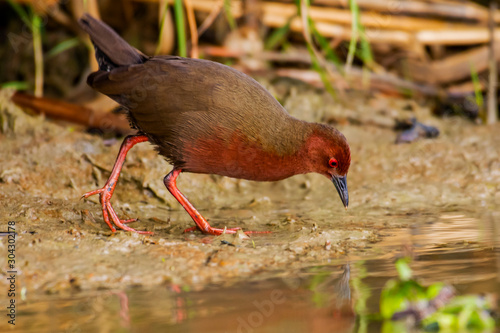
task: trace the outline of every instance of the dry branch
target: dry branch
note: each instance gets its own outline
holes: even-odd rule
[[[488,12],[486,8],[471,2],[466,3],[462,2],[444,0],[424,1],[418,1],[414,0],[410,1],[386,0],[357,0],[358,6],[363,10],[372,10],[387,13],[394,15],[408,14],[426,16],[438,16],[444,18],[449,18],[467,20],[476,20],[486,22],[488,19]],[[348,0],[315,0],[315,4],[334,6],[339,6],[347,8],[349,5]],[[500,24],[500,11],[495,11],[495,21]]]
[[[370,43],[384,43],[402,46],[412,49],[415,43],[425,45],[471,45],[483,43],[487,43],[489,39],[489,33],[486,25],[458,23],[434,19],[418,18],[406,16],[399,16],[376,13],[361,13],[361,20],[365,27],[366,34]],[[310,16],[315,22],[320,32],[326,37],[333,37],[347,40],[351,39],[350,14],[349,10],[310,6]],[[441,7],[452,10],[448,16],[458,18],[461,12],[464,19],[477,19],[484,20],[483,14],[487,15],[487,11],[482,7],[472,4],[457,5],[456,3],[440,3],[438,7],[436,4],[407,1],[396,1],[404,7],[410,2],[412,9],[411,13],[415,13],[419,8],[424,14],[431,6],[434,11]],[[284,26],[289,18],[297,14],[297,7],[293,4],[266,1],[261,4],[262,20],[265,25],[275,28]],[[219,4],[218,0],[191,0],[194,10],[209,13]],[[242,1],[235,0],[230,2],[233,17],[239,18],[242,14]],[[301,19],[293,20],[291,29],[296,32],[302,32]],[[377,5],[369,6],[374,10],[381,10],[381,4],[376,1]],[[160,0],[134,0],[140,2],[155,2]],[[332,1],[339,5],[345,1]],[[496,35],[499,39],[500,34],[496,30]],[[364,4],[368,6],[368,3],[363,1]]]
[[[354,67],[347,73],[343,77],[331,63],[329,66],[333,80],[346,80],[351,83],[353,87],[364,88],[374,88],[384,92],[400,95],[409,92],[426,96],[438,97],[441,93],[436,86],[429,84],[420,84],[399,78],[394,75],[386,73],[374,74],[376,73],[368,73],[368,87],[363,87],[365,81],[367,76],[360,68]],[[304,48],[286,52],[264,51],[254,55],[260,59],[273,62],[290,63],[290,62],[311,65],[311,62],[308,51]],[[274,71],[273,73],[279,76],[295,78],[319,87],[323,87],[323,83],[318,73],[311,70],[302,70],[290,68],[281,68]],[[217,57],[227,57],[238,58],[246,56],[245,52],[231,50],[221,47],[210,47],[201,47],[202,54]]]
[[[367,75],[363,73],[362,69],[353,67],[346,78],[342,78],[352,84],[350,85],[359,89],[373,89],[390,94],[397,95],[407,95],[408,93],[430,97],[439,97],[443,94],[436,86],[417,84],[410,81],[404,80],[390,74],[379,74],[371,73]],[[275,71],[276,76],[295,78],[319,87],[323,86],[320,76],[317,72],[310,70],[306,70],[286,68],[280,68]],[[340,73],[336,72],[334,78],[341,78]]]
[[[115,114],[111,113],[97,112],[89,108],[45,97],[40,98],[20,92],[16,92],[12,97],[12,101],[20,107],[30,109],[38,113],[42,113],[51,118],[67,121],[93,128],[97,128],[106,131],[111,131],[123,134],[129,134],[134,132],[130,127],[127,118],[122,114]]]
[[[442,20],[391,15],[374,12],[362,12],[360,16],[361,22],[366,28],[389,29],[395,29],[407,31],[416,31],[424,29],[444,29],[450,27],[448,23]],[[352,17],[350,10],[344,9],[310,6],[309,13],[312,19],[316,21],[321,21],[350,26]],[[296,6],[292,4],[286,4],[275,2],[263,2],[262,6],[266,14],[277,14],[288,17],[295,15],[298,12]],[[460,27],[464,27],[464,24],[455,24],[452,26]]]
[[[471,76],[471,62],[479,73],[485,71],[488,66],[488,44],[491,36],[488,27],[489,9],[471,2],[448,0],[356,0],[361,10],[360,19],[365,28],[366,38],[370,44],[380,46],[376,49],[379,55],[395,49],[405,54],[408,66],[401,72],[426,85],[424,90],[418,85],[403,89],[415,91],[423,90],[426,95],[440,95],[435,85],[449,86],[448,93],[466,93],[473,85],[469,82],[462,82]],[[351,23],[351,14],[348,0],[315,0],[313,5],[308,8],[309,14],[319,32],[325,37],[335,40],[337,46],[340,41],[348,41],[352,38]],[[303,21],[297,16],[297,8],[292,0],[261,1],[261,21],[266,27],[279,28],[290,22],[290,31],[303,34]],[[383,90],[400,90],[409,82],[404,80],[396,82],[371,75],[371,87],[377,87]],[[220,0],[191,0],[194,10],[209,13],[220,4]],[[305,63],[299,56],[282,56],[264,52],[254,55],[262,59],[277,61],[281,58],[294,58],[296,63]],[[313,73],[286,69],[282,71],[304,78],[308,81],[315,82],[317,76]],[[500,28],[495,25],[494,30],[495,59],[500,62]],[[238,19],[242,14],[242,0],[231,0],[232,15]],[[212,49],[208,52],[220,56],[240,57],[241,55],[228,53],[228,49]],[[492,11],[494,21],[500,24],[500,10]],[[458,52],[446,46],[461,46],[462,51]],[[431,47],[435,60],[431,60],[427,47]],[[133,0],[154,2],[159,0]],[[303,59],[310,59],[306,54]]]
[[[408,61],[408,66],[409,72],[412,78],[417,81],[433,84],[446,84],[464,79],[470,77],[472,65],[476,71],[481,72],[488,68],[488,46],[480,46],[442,59],[426,63],[424,62]],[[496,41],[495,46],[496,61],[500,61],[500,42]]]

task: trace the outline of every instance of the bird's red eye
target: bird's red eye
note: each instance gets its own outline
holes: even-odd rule
[[[338,166],[338,162],[335,158],[331,158],[329,161],[329,166],[332,168],[337,168]]]

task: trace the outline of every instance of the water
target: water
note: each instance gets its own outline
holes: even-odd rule
[[[396,276],[394,259],[408,253],[415,257],[412,266],[415,275],[425,284],[442,281],[452,284],[460,294],[494,292],[500,292],[500,228],[497,223],[498,214],[491,212],[478,215],[453,212],[429,217],[420,217],[407,227],[385,230],[380,241],[342,257],[332,259],[328,264],[295,269],[275,271],[272,278],[251,280],[226,287],[219,285],[208,286],[201,291],[185,291],[176,286],[167,285],[150,290],[141,288],[130,288],[125,290],[105,291],[59,295],[28,295],[19,307],[16,329],[25,332],[136,332],[157,331],[180,332],[361,332],[377,332],[382,328],[380,323],[361,320],[355,313],[365,308],[364,312],[376,312],[381,289],[387,280]]]

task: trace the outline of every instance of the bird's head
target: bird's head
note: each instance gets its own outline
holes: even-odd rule
[[[348,170],[350,166],[351,159],[350,148],[344,135],[334,128],[330,126],[321,124],[317,124],[317,126],[308,140],[307,147],[310,166],[310,171],[322,174],[327,177],[333,182],[345,208],[348,208],[349,199],[346,178]]]

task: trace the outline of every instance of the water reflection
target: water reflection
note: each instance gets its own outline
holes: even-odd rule
[[[344,258],[332,259],[329,264],[301,269],[275,272],[276,278],[260,281],[245,282],[229,287],[211,286],[199,292],[189,292],[177,286],[163,286],[154,290],[132,289],[114,292],[106,291],[85,294],[41,296],[35,300],[33,296],[19,306],[19,320],[15,331],[34,332],[123,332],[156,331],[181,332],[240,332],[244,333],[263,332],[379,332],[381,323],[368,320],[368,317],[358,315],[377,312],[381,288],[389,278],[395,278],[394,259],[411,250],[414,257],[412,266],[415,275],[425,284],[440,281],[453,284],[460,293],[498,292],[500,288],[500,238],[493,214],[477,217],[449,213],[443,214],[429,223],[420,223],[407,228],[388,230],[386,235],[368,251],[359,251]],[[5,322],[0,322],[0,331],[5,329]]]

